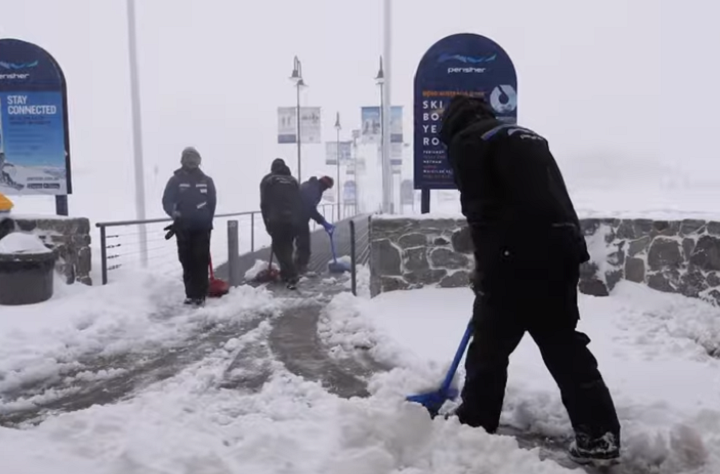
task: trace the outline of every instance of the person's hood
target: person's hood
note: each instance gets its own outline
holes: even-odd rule
[[[290,175],[291,173],[289,168],[286,164],[283,159],[277,158],[272,162],[271,167],[271,174]]]
[[[463,130],[476,123],[483,122],[487,122],[487,128],[490,129],[499,123],[491,106],[482,98],[475,98],[464,95],[457,95],[450,101],[443,114],[441,129],[439,135],[439,139],[445,146],[449,146],[455,136]]]
[[[202,158],[198,151],[193,147],[186,147],[181,154],[181,164],[184,168],[189,169],[197,169],[201,164]]]

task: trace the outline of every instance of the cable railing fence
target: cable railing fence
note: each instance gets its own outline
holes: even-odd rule
[[[148,269],[154,273],[172,276],[181,275],[182,270],[178,259],[175,238],[166,239],[167,228],[173,221],[169,218],[160,218],[141,221],[137,220],[102,222],[95,224],[100,233],[101,268],[102,284],[107,284],[111,274],[121,273],[125,270]],[[230,260],[231,252],[236,256],[250,253],[270,245],[271,240],[265,229],[260,210],[234,213],[216,214],[214,221],[214,228],[211,240],[211,256],[215,267]],[[336,214],[336,204],[322,204],[317,208],[329,221],[333,221]],[[354,207],[343,206],[341,210],[342,218],[348,217],[355,214]],[[143,252],[141,236],[145,235],[146,252]],[[317,224],[312,220],[311,230],[316,230]]]

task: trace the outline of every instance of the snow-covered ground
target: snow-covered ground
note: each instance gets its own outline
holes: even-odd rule
[[[614,396],[623,428],[624,464],[633,467],[633,472],[674,473],[720,473],[720,358],[720,310],[705,303],[675,295],[660,294],[640,285],[622,282],[610,298],[580,297],[582,319],[578,328],[593,339],[590,347],[600,362],[601,370]],[[369,301],[354,300],[345,295],[337,297],[325,322],[323,335],[336,349],[337,356],[352,352],[354,347],[369,347],[376,358],[399,368],[374,380],[375,397],[398,400],[405,394],[421,392],[438,384],[455,351],[469,318],[473,294],[467,289],[426,289],[416,291],[387,293]],[[570,426],[557,389],[530,337],[524,339],[511,360],[510,375],[502,422],[515,428],[556,437],[571,434]],[[477,434],[474,449],[483,450],[478,445],[492,443],[488,438]],[[450,422],[439,421],[442,430]],[[517,469],[513,472],[542,472]]]
[[[291,303],[264,290],[243,287],[197,311],[177,308],[182,286],[177,281],[147,274],[135,274],[102,288],[58,286],[56,298],[37,306],[3,309],[0,321],[0,397],[41,380],[69,378],[67,392],[47,390],[32,397],[0,403],[0,415],[72,394],[73,382],[106,379],[132,367],[117,366],[99,371],[82,366],[85,356],[115,356],[130,352],[147,353],[184,346],[213,323],[234,324],[264,313],[263,321],[250,330],[205,348],[202,356],[172,376],[145,386],[116,402],[49,416],[40,425],[0,429],[0,455],[4,471],[20,474],[51,472],[62,474],[290,473],[397,474],[463,473],[561,473],[570,471],[551,461],[540,461],[538,452],[520,449],[514,439],[460,426],[455,420],[430,420],[422,408],[404,402],[404,396],[433,386],[440,380],[468,319],[472,294],[467,289],[445,290],[431,289],[384,294],[372,300],[343,293],[332,300],[319,321],[318,335],[332,357],[342,358],[363,349],[393,369],[373,375],[369,381],[370,398],[341,399],[314,383],[294,375],[270,355],[248,361],[252,365],[267,363],[271,375],[260,389],[224,388],[222,382],[232,361],[247,347],[266,343],[276,314]],[[718,310],[704,303],[623,283],[610,298],[581,297],[581,329],[587,331],[621,415],[625,445],[625,463],[637,469],[631,472],[710,474],[720,472],[720,361],[707,354],[720,348],[720,316]],[[532,343],[526,339],[513,357],[503,422],[522,429],[556,436],[568,434],[569,425],[557,392]]]

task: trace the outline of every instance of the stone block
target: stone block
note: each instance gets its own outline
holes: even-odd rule
[[[451,242],[447,239],[444,237],[438,237],[434,240],[433,244],[436,246],[445,246],[450,245]]]
[[[682,236],[686,236],[694,234],[699,233],[706,224],[705,220],[685,219],[680,224],[680,233]]]
[[[609,296],[609,292],[607,287],[604,282],[596,278],[581,280],[579,283],[579,291],[584,294],[592,296],[596,296],[601,297]]]
[[[707,223],[707,230],[708,234],[715,236],[720,236],[720,222],[712,221],[711,221]]]
[[[671,284],[669,279],[662,272],[658,272],[652,274],[648,276],[647,281],[647,285],[651,288],[661,292],[674,293],[675,289]]]
[[[651,234],[657,236],[675,236],[678,234],[680,227],[680,222],[676,221],[657,220],[652,222],[652,229]]]
[[[680,249],[680,245],[677,241],[663,237],[659,237],[653,240],[648,253],[648,265],[651,270],[660,270],[666,267],[675,268],[680,268],[684,262]]]
[[[383,239],[371,242],[371,260],[370,264],[372,272],[378,275],[385,276],[399,276],[403,273],[401,272],[402,264],[400,250],[393,245],[389,239]]]
[[[470,228],[466,226],[453,233],[451,238],[452,242],[453,249],[457,252],[464,253],[474,253],[474,245],[471,234]]]
[[[706,277],[706,282],[709,286],[710,287],[716,287],[720,286],[720,278],[716,272],[710,272]]]
[[[438,268],[443,268],[453,270],[468,268],[470,265],[470,259],[464,254],[452,251],[446,248],[434,248],[429,256],[433,267]]]
[[[645,236],[639,239],[634,240],[629,243],[628,251],[628,255],[632,257],[642,252],[646,252],[652,240],[649,236]]]
[[[401,248],[406,249],[415,247],[419,247],[427,245],[427,238],[424,234],[416,233],[411,233],[403,235],[398,239],[398,243]]]
[[[683,273],[680,277],[680,283],[677,289],[679,292],[685,296],[697,298],[701,292],[705,290],[709,287],[703,274],[700,271],[694,270]]]
[[[697,266],[704,271],[720,271],[720,239],[716,237],[706,235],[699,238],[690,258],[690,263]]]
[[[645,279],[645,263],[643,259],[637,258],[627,258],[625,264],[625,279],[632,282],[639,283],[644,283]]]
[[[428,248],[426,247],[420,247],[409,249],[404,251],[404,272],[415,272],[428,269],[430,267],[427,256]]]

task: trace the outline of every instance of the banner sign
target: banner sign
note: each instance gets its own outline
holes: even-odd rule
[[[486,98],[496,113],[499,120],[508,123],[516,123],[517,113],[517,81],[515,68],[509,56],[499,45],[486,37],[475,34],[456,34],[441,39],[428,50],[421,60],[416,73],[414,85],[414,185],[416,189],[456,189],[451,168],[447,160],[445,147],[439,140],[438,134],[441,126],[442,112],[452,97],[459,93]]]
[[[343,196],[343,203],[348,204],[355,204],[357,199],[356,194],[357,187],[355,181],[349,180],[344,183]]]
[[[45,50],[34,44],[14,39],[0,39],[0,192],[9,195],[66,195],[72,193],[67,99],[67,90],[64,74],[55,59]]]
[[[401,187],[400,191],[401,197],[401,205],[409,205],[414,204],[414,197],[415,199],[414,193],[415,193],[413,184],[412,180],[406,179],[401,182]]]
[[[304,144],[321,144],[321,107],[300,107],[301,129],[301,142]],[[292,144],[297,142],[297,107],[278,107],[278,144]]]
[[[370,107],[361,107],[361,120],[362,126],[361,135],[364,143],[377,143],[381,142],[382,122],[382,112],[381,107],[375,106]],[[390,130],[392,143],[403,143],[403,125],[402,121],[403,113],[403,106],[392,106],[391,111]]]
[[[326,164],[335,166],[339,163],[337,157],[338,151],[338,144],[337,140],[332,142],[326,142]],[[352,157],[352,141],[339,141],[340,164],[343,165],[351,161]]]

